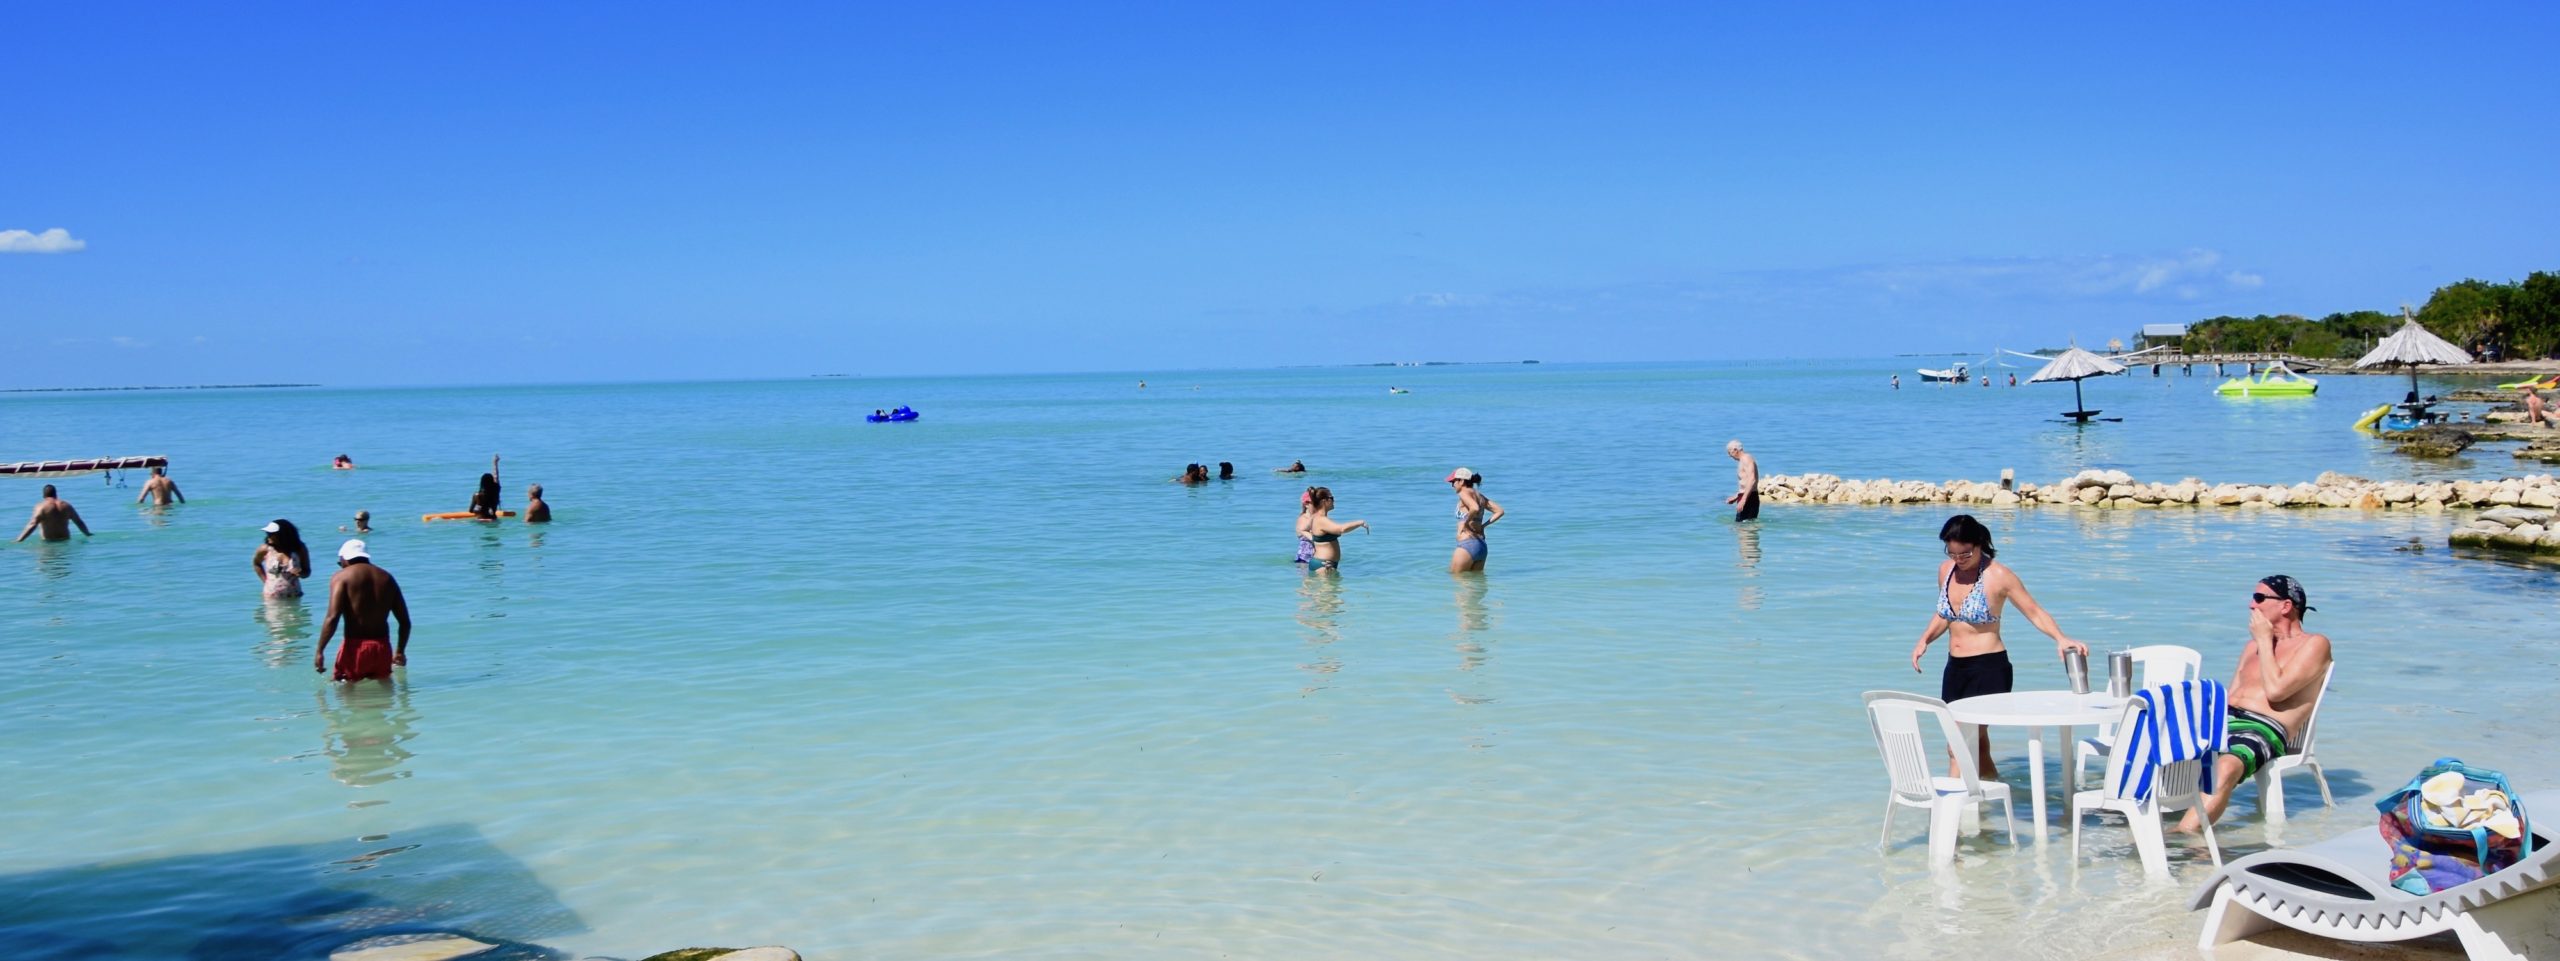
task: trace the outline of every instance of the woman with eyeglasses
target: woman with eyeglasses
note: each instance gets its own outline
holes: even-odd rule
[[[1948,658],[1941,682],[1941,699],[1950,703],[1972,696],[2009,692],[2013,689],[2014,672],[1999,630],[2003,604],[2014,604],[2033,626],[2057,643],[2057,657],[2075,648],[2085,656],[2088,646],[2063,634],[2052,618],[2033,598],[2012,570],[1996,562],[1991,532],[1971,515],[1956,515],[1943,524],[1940,535],[1946,559],[1938,570],[1936,607],[1926,629],[1911,651],[1911,664],[1918,673],[1927,647],[1943,633],[1951,638]],[[1986,728],[1978,739],[1978,769],[1985,778],[1994,774]]]

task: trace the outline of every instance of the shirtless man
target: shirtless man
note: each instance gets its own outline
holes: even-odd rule
[[[1756,519],[1760,509],[1760,498],[1757,491],[1759,475],[1756,459],[1744,451],[1742,443],[1737,439],[1728,441],[1725,448],[1727,455],[1738,462],[1737,469],[1738,491],[1726,499],[1725,503],[1738,505],[1734,518],[1737,522]]]
[[[2537,427],[2549,424],[2560,427],[2560,423],[2554,423],[2545,413],[2545,401],[2534,387],[2528,386],[2524,388],[2524,403],[2527,425]]]
[[[346,638],[341,647],[333,679],[339,681],[374,679],[389,680],[395,665],[406,665],[405,650],[411,631],[411,620],[400,587],[390,574],[372,563],[366,545],[362,540],[348,540],[339,550],[340,571],[332,577],[327,611],[313,662],[315,672],[322,671],[330,640],[343,618],[347,626]],[[389,641],[388,621],[395,617],[399,624],[396,649]]]
[[[2240,656],[2239,667],[2227,692],[2229,750],[2215,758],[2214,790],[2204,798],[2203,820],[2216,820],[2226,808],[2234,788],[2253,777],[2262,766],[2288,753],[2313,710],[2333,655],[2328,637],[2305,630],[2302,616],[2311,609],[2304,588],[2287,575],[2273,575],[2255,585],[2250,602],[2250,639]],[[2190,810],[2177,828],[2182,832],[2200,831],[2198,811]]]
[[[141,503],[147,500],[154,500],[157,506],[168,507],[174,498],[177,503],[184,503],[185,499],[175,483],[166,477],[164,467],[153,467],[151,476],[137,498],[136,503]]]
[[[76,525],[84,537],[93,536],[72,505],[58,497],[55,485],[47,484],[42,489],[42,499],[35,508],[30,520],[13,542],[23,542],[30,534],[41,528],[43,541],[68,541],[71,527]]]
[[[527,523],[548,523],[551,519],[550,509],[543,499],[543,487],[537,483],[528,487],[528,503],[522,515],[523,521]]]

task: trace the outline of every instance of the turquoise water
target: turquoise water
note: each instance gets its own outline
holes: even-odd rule
[[[1884,783],[1857,699],[1863,689],[1936,690],[1904,660],[1928,613],[1942,510],[1772,506],[1757,526],[1731,525],[1725,438],[1743,438],[1770,472],[2048,481],[2089,465],[2160,479],[2293,483],[2332,468],[2379,478],[2520,474],[2503,452],[2425,466],[2390,455],[2345,425],[2406,380],[2336,376],[2316,399],[2221,400],[2207,375],[2099,379],[2087,396],[2125,422],[2068,428],[2069,387],[1924,388],[1901,360],[1850,364],[1507,366],[609,386],[8,395],[0,460],[165,453],[191,503],[160,513],[131,506],[140,478],[57,480],[98,536],[0,554],[0,773],[12,787],[0,815],[0,936],[22,955],[283,958],[369,924],[450,928],[623,958],[690,943],[789,943],[813,957],[1935,957],[1952,948],[2075,958],[2121,942],[2192,937],[2182,893],[2205,869],[2200,851],[2178,863],[2179,886],[2143,885],[2121,827],[2091,826],[2095,857],[2074,868],[2063,832],[2041,847],[1969,839],[1951,876],[1930,878],[1919,817],[1875,846]],[[2370,800],[2444,752],[2546,781],[2560,751],[2531,729],[2555,657],[2529,627],[2550,617],[2551,570],[2447,554],[2444,516],[1985,510],[2009,560],[2068,631],[2101,647],[2190,643],[2227,677],[2254,579],[2278,571],[2302,578],[2344,660],[2320,738],[2339,809],[2298,785],[2290,841],[2371,822]],[[267,605],[247,564],[266,519],[293,518],[325,561],[355,509],[375,514],[374,556],[403,582],[418,620],[410,667],[394,688],[331,686],[308,669],[322,598]],[[1322,483],[1375,531],[1345,537],[1346,573],[1312,580],[1289,563],[1297,492]],[[1449,468],[1473,466],[1506,509],[1484,577],[1451,577]],[[540,482],[559,517],[549,528],[416,521],[463,505],[492,451],[503,453],[509,507]],[[2060,686],[2037,635],[2012,636],[2024,686]],[[1197,489],[1165,483],[1185,462],[1228,460],[1239,478]],[[2245,799],[2223,841],[2243,853],[2270,841]],[[926,413],[917,425],[864,425],[859,414],[903,402]],[[4,478],[0,502],[32,504],[39,481]],[[1267,472],[1300,457],[1304,481]]]

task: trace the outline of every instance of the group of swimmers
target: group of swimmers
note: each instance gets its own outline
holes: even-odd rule
[[[2239,656],[2239,666],[2226,690],[2228,750],[2216,759],[2213,785],[2201,811],[2190,811],[2177,830],[2192,833],[2224,811],[2234,785],[2253,777],[2264,764],[2286,754],[2308,721],[2333,658],[2329,638],[2305,629],[2302,616],[2312,610],[2302,584],[2280,573],[2255,582],[2249,601],[2249,637]],[[1915,673],[1928,647],[1942,635],[1949,637],[1949,653],[1941,678],[1940,699],[1949,703],[1976,696],[2009,693],[2014,689],[2014,671],[2000,633],[2001,608],[2012,603],[2038,631],[2055,641],[2058,658],[2071,650],[2086,656],[2089,646],[2066,635],[2010,568],[1997,562],[1991,532],[1971,515],[1955,515],[1938,532],[1945,557],[1937,572],[1934,612],[1909,655]],[[1984,778],[1995,775],[1986,728],[1975,744],[1978,768]]]
[[[330,596],[313,662],[315,671],[324,671],[327,649],[342,620],[347,628],[333,677],[336,681],[389,680],[394,666],[403,665],[412,625],[398,581],[372,562],[369,547],[361,537],[349,538],[338,550],[339,571],[331,578]],[[263,539],[252,555],[252,568],[260,583],[262,596],[271,600],[300,598],[303,580],[313,575],[310,553],[293,521],[278,517],[262,527]],[[82,517],[52,484],[45,484],[39,502],[17,542],[41,530],[43,541],[65,541],[75,527],[83,537],[93,535]],[[500,517],[499,457],[493,456],[490,472],[482,475],[467,512],[472,518],[493,521]],[[135,502],[152,502],[161,507],[185,503],[185,497],[163,467],[155,467]],[[529,523],[546,523],[552,518],[540,485],[531,485],[523,519]],[[359,535],[372,534],[369,511],[357,511],[352,530],[342,526],[339,530]],[[354,469],[353,461],[342,453],[332,460],[334,469]],[[390,627],[392,619],[399,622],[395,645]]]
[[[1502,507],[1479,490],[1484,475],[1460,466],[1444,478],[1455,494],[1456,543],[1449,562],[1450,573],[1483,571],[1489,553],[1486,529],[1505,515]],[[1370,529],[1367,520],[1336,521],[1331,515],[1336,501],[1330,488],[1312,485],[1303,491],[1296,526],[1298,541],[1297,563],[1305,564],[1309,573],[1339,573],[1342,554],[1339,538],[1350,531]],[[1303,464],[1292,464],[1298,471],[1303,472]]]

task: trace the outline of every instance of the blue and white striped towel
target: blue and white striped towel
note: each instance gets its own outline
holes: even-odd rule
[[[2147,705],[2135,730],[2118,732],[2116,750],[2128,796],[2138,799],[2150,798],[2155,776],[2163,765],[2226,751],[2227,692],[2222,682],[2211,680],[2183,680],[2135,692]],[[2202,766],[2199,788],[2209,794],[2213,788],[2214,764],[2209,761]]]

